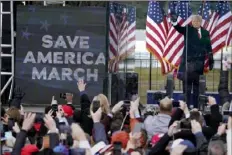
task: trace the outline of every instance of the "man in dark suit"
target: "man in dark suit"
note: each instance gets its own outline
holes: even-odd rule
[[[201,27],[201,24],[202,20],[201,16],[195,15],[192,16],[192,26],[189,25],[185,27],[181,27],[177,22],[177,16],[174,14],[172,14],[171,18],[174,28],[180,33],[184,35],[184,50],[182,55],[178,73],[178,77],[183,83],[183,92],[186,93],[186,87],[187,89],[187,99],[186,99],[188,106],[192,105],[196,108],[198,107],[199,85],[199,76],[203,74],[204,68],[204,62],[206,57],[209,57],[209,62],[210,70],[212,70],[213,66],[213,59],[212,50],[209,32]],[[191,103],[191,92],[193,88],[193,103]]]

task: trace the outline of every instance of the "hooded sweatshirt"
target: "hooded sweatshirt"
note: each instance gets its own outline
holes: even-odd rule
[[[149,116],[145,119],[144,123],[145,129],[147,132],[148,136],[148,140],[150,141],[153,135],[158,134],[163,134],[167,132],[168,130],[169,123],[171,119],[171,117],[170,116],[166,114],[161,114],[160,112],[160,114],[153,116]]]

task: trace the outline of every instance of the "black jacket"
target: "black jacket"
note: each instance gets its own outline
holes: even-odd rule
[[[212,68],[213,62],[213,57],[211,44],[209,32],[206,30],[202,28],[201,29],[201,37],[199,40],[198,34],[198,30],[195,28],[191,26],[182,27],[178,25],[177,25],[173,27],[180,33],[184,35],[184,49],[181,60],[179,71],[180,72],[184,73],[185,72],[186,54],[187,52],[187,59],[188,67],[188,71],[193,72],[195,72],[199,74],[203,74],[204,68],[204,62],[207,55],[209,58],[209,63]],[[194,69],[189,69],[192,68]]]

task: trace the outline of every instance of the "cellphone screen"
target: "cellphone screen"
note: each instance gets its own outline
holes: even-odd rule
[[[9,130],[13,130],[14,122],[14,120],[13,119],[9,119],[8,122],[8,128]]]
[[[100,101],[96,100],[94,102],[93,100],[93,104],[92,111],[95,113],[100,107]]]
[[[6,132],[5,133],[5,137],[8,138],[12,137],[12,132],[10,131]]]
[[[180,105],[179,101],[173,101],[173,107],[179,107]]]
[[[114,150],[116,150],[121,151],[122,143],[120,142],[114,142],[113,147],[114,145]]]
[[[53,112],[54,111],[58,111],[58,105],[57,104],[53,104],[52,107]]]

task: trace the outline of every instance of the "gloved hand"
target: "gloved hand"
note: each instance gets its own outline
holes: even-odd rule
[[[14,93],[13,98],[22,99],[23,98],[25,94],[19,86],[16,86],[14,90]]]
[[[25,94],[20,87],[16,86],[14,90],[13,97],[12,99],[9,103],[10,107],[15,107],[20,109],[21,101],[23,98]]]
[[[176,22],[178,17],[176,14],[177,13],[171,12],[170,16],[172,16],[170,18],[172,22]]]
[[[214,62],[213,55],[211,52],[209,55],[209,69],[212,70],[214,66]]]

